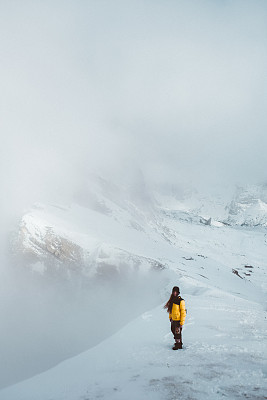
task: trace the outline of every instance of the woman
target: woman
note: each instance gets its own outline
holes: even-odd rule
[[[169,300],[164,306],[169,314],[169,318],[171,323],[171,330],[174,336],[175,342],[172,348],[173,350],[182,349],[182,337],[181,335],[183,323],[184,325],[186,315],[185,302],[179,295],[180,293],[179,287],[173,286],[172,293]]]

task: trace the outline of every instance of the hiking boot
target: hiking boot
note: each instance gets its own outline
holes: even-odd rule
[[[182,344],[180,343],[175,343],[173,347],[171,348],[174,350],[182,349]]]

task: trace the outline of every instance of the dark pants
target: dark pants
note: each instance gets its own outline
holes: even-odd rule
[[[171,330],[174,336],[175,341],[176,343],[180,343],[182,346],[182,327],[180,325],[180,321],[173,321],[172,319],[171,326]]]

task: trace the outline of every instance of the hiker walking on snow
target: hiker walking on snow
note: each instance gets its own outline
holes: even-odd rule
[[[171,324],[171,330],[174,336],[175,342],[172,348],[173,350],[182,349],[182,327],[185,321],[186,314],[185,303],[184,299],[179,296],[180,292],[179,287],[175,286],[172,290],[172,293],[169,300],[165,305],[164,308],[166,308],[169,313],[169,317]]]

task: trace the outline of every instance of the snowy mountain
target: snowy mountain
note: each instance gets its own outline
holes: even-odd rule
[[[245,188],[238,187],[235,195],[233,199],[227,208],[229,212],[228,221],[231,224],[237,224],[243,226],[267,226],[267,185],[255,186],[250,185]]]
[[[153,274],[157,274],[162,284],[157,293],[157,305],[152,307],[145,301],[139,316],[129,319],[124,326],[84,352],[75,356],[36,376],[0,391],[0,400],[86,400],[99,398],[108,399],[223,399],[264,399],[267,391],[266,374],[266,300],[267,284],[266,273],[267,237],[264,208],[258,208],[259,201],[265,204],[264,192],[241,190],[232,199],[228,194],[221,197],[203,196],[196,193],[184,194],[155,192],[151,196],[144,186],[141,191],[146,197],[132,195],[128,189],[109,184],[98,177],[85,192],[79,194],[72,206],[36,205],[22,217],[18,233],[13,241],[13,253],[25,256],[24,266],[40,274],[40,279],[54,269],[62,271],[71,279],[77,273],[87,280],[97,276],[108,281],[126,273],[130,279],[135,274],[141,274],[143,281],[153,290]],[[163,307],[174,285],[180,286],[182,295],[186,303],[187,317],[183,333],[184,350],[176,352],[171,351],[172,339],[167,314]],[[136,298],[141,292],[131,297],[131,309],[135,307]]]
[[[40,400],[107,399],[210,399],[251,399],[258,400],[266,398],[266,349],[263,344],[266,334],[264,327],[262,307],[253,301],[243,300],[237,295],[228,295],[224,292],[212,289],[209,285],[201,285],[185,277],[180,281],[183,286],[188,308],[187,322],[183,333],[185,348],[178,353],[171,350],[172,336],[169,331],[169,324],[161,306],[145,312],[114,335],[86,352],[62,363],[47,372],[0,392],[0,399]]]
[[[128,188],[112,185],[101,177],[94,176],[90,183],[90,188],[86,187],[83,191],[76,195],[76,202],[69,206],[36,204],[22,217],[18,231],[13,240],[13,252],[23,256],[27,265],[41,272],[56,267],[65,269],[67,274],[75,271],[89,277],[98,273],[111,272],[118,272],[122,268],[129,268],[133,270],[137,268],[164,268],[164,263],[154,256],[154,247],[144,257],[139,245],[140,240],[150,247],[152,241],[159,241],[163,238],[170,244],[177,245],[177,232],[170,222],[177,221],[221,227],[226,226],[267,226],[267,186],[251,186],[244,188],[238,187],[235,193],[229,192],[218,195],[204,195],[195,191],[191,192],[186,191],[178,192],[174,190],[164,193],[154,191],[153,195],[149,195],[147,189],[142,187],[146,202],[140,202],[140,197],[131,198]]]
[[[204,224],[208,222],[217,226],[226,225],[251,226],[267,226],[267,184],[251,185],[230,187],[215,187],[210,190],[208,195],[204,188],[202,191],[192,190],[186,190],[182,191],[173,187],[168,194],[157,193],[156,197],[163,208],[167,208],[169,212],[176,213],[178,218],[180,218],[195,222],[199,221]]]
[[[152,204],[147,208],[147,200],[144,207],[138,200],[134,203],[127,192],[122,193],[122,189],[110,184],[101,178],[95,177],[90,186],[90,192],[87,187],[84,192],[77,195],[76,202],[69,206],[36,204],[22,218],[17,232],[13,237],[12,247],[13,253],[23,257],[27,266],[43,273],[52,268],[65,269],[68,274],[75,271],[89,277],[96,274],[117,273],[128,268],[135,270],[140,268],[144,270],[151,268],[164,268],[164,265],[153,257],[153,248],[144,256],[140,247],[151,246],[151,242],[163,237],[169,242],[172,236],[171,232],[163,223],[163,218]]]

